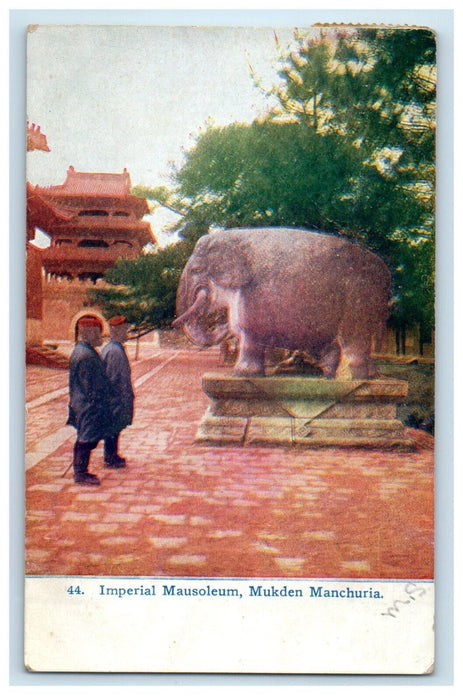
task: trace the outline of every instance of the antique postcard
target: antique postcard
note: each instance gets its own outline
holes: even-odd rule
[[[44,23],[27,27],[27,163],[25,549],[25,667],[31,672],[158,672],[431,675],[434,669],[434,469],[436,32],[433,27],[384,25],[246,26],[153,26]]]

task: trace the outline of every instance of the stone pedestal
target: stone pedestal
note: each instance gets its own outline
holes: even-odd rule
[[[198,428],[196,441],[211,444],[303,446],[313,448],[328,446],[413,450],[415,446],[413,441],[405,436],[403,423],[396,419],[397,406],[407,394],[408,388],[407,382],[390,379],[343,381],[298,376],[253,378],[235,377],[217,373],[203,375],[203,389],[210,399],[210,404]]]

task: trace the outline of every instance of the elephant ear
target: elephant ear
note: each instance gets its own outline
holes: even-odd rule
[[[242,242],[233,239],[229,240],[218,239],[210,242],[207,253],[207,267],[210,276],[216,284],[225,287],[241,287],[249,284],[252,278],[252,273],[249,258],[246,252],[246,248]]]

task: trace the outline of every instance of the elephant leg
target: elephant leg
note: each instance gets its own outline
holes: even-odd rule
[[[323,376],[327,378],[335,378],[341,359],[341,347],[338,337],[336,339],[324,346],[320,350],[316,352],[316,357],[320,366],[323,370]]]
[[[374,359],[370,357],[369,362],[369,377],[370,379],[374,379],[378,378],[382,375],[378,369],[378,368]]]
[[[370,341],[362,343],[357,343],[350,345],[346,345],[345,349],[345,353],[349,361],[349,368],[352,374],[353,379],[370,379],[371,364],[370,353],[371,352]]]
[[[243,333],[240,338],[240,348],[238,360],[234,368],[233,374],[237,376],[264,376],[265,372],[264,368],[265,358],[265,346],[258,345],[254,343]]]

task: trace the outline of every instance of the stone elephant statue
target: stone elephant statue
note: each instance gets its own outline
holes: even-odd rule
[[[354,379],[367,379],[378,375],[371,357],[373,339],[378,351],[384,338],[388,315],[391,278],[388,267],[377,255],[341,236],[288,228],[270,228],[242,229],[237,228],[211,233],[200,238],[182,273],[177,294],[177,316],[173,327],[182,327],[186,335],[196,344],[207,346],[218,344],[230,332],[239,338],[239,354],[233,373],[240,376],[262,376],[264,372],[265,348],[272,347],[307,350],[316,358],[326,378],[334,378],[344,350]]]

